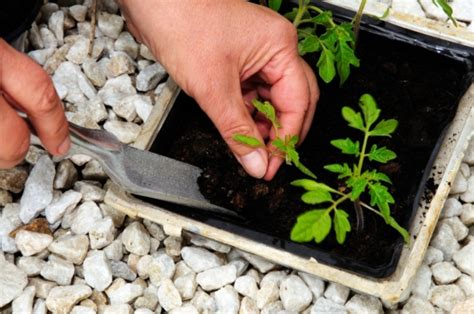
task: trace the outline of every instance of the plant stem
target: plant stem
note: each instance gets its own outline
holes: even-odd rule
[[[385,219],[385,218],[381,213],[371,206],[361,201],[360,204],[363,208],[364,207],[369,210],[373,212],[381,217]]]
[[[366,128],[364,138],[360,154],[358,165],[356,171],[355,176],[358,177],[360,176],[362,172],[362,168],[364,160],[364,159],[366,156],[366,152],[369,135],[369,130],[367,126]]]
[[[353,21],[354,28],[355,42],[357,43],[358,36],[360,27],[360,25],[363,13],[367,0],[362,0],[359,7],[358,11]]]
[[[310,9],[314,11],[319,14],[321,14],[325,12],[325,11],[315,6],[310,5],[309,7],[308,5],[308,9]],[[330,21],[331,27],[335,27],[336,25],[332,19],[328,20]]]
[[[333,201],[332,205],[326,210],[328,213],[333,210],[336,209],[337,206],[346,200],[350,198],[350,194],[343,194],[345,195],[335,201]]]
[[[361,205],[360,199],[356,199],[353,203],[356,214],[356,231],[357,233],[361,232],[364,228],[365,223],[364,218],[364,214]]]
[[[297,13],[293,22],[293,24],[297,29],[300,24],[301,24],[301,20],[303,16],[307,9],[306,5],[304,4],[304,0],[299,0],[298,2],[299,4]]]

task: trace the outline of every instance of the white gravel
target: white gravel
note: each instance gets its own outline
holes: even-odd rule
[[[10,170],[0,170],[0,310],[11,310],[15,313],[114,313],[200,313],[204,312],[241,313],[428,313],[456,311],[472,308],[474,297],[474,139],[462,163],[423,263],[412,285],[410,295],[398,304],[382,303],[379,299],[358,293],[338,284],[326,282],[315,276],[292,270],[202,236],[187,234],[184,238],[167,236],[160,225],[145,220],[128,217],[103,203],[107,177],[96,161],[87,156],[78,155],[59,162],[54,161],[40,148],[32,147],[25,163]],[[143,124],[148,118],[162,89],[166,73],[162,66],[156,62],[146,46],[139,44],[127,30],[113,0],[106,0],[99,15],[92,56],[88,56],[90,24],[87,12],[90,1],[80,1],[69,7],[60,7],[53,3],[44,4],[41,15],[28,34],[31,46],[29,54],[50,73],[58,93],[65,103],[68,118],[84,126],[107,129],[125,143],[132,143],[137,137]],[[432,5],[432,1],[404,1],[392,0],[392,9],[401,12],[409,11],[416,16],[445,19]],[[47,218],[52,235],[29,231],[19,231],[13,240],[9,232],[39,216]],[[452,4],[461,20],[467,24],[474,19],[474,11],[470,0],[453,0]]]

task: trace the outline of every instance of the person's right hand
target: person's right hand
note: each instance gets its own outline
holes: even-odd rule
[[[270,144],[265,148],[252,148],[237,142],[232,138],[237,133],[255,137],[261,141],[275,139],[276,133],[269,123],[257,115],[255,121],[252,117],[253,107],[250,100],[259,97],[271,101],[277,112],[282,127],[278,130],[279,136],[283,138],[287,135],[298,135],[302,141],[310,128],[319,94],[314,74],[308,65],[299,57],[297,49],[297,33],[292,24],[279,14],[267,8],[240,0],[200,0],[196,1],[130,0],[119,1],[129,29],[141,42],[145,43],[184,91],[195,99],[213,122],[235,156],[249,174],[257,178],[272,179],[284,160],[278,156],[269,156],[268,151],[276,149]]]
[[[0,38],[0,169],[13,167],[22,161],[29,148],[30,140],[30,132],[28,126],[16,112],[18,110],[27,114],[45,148],[54,155],[63,155],[69,150],[70,144],[67,121],[64,115],[64,111],[50,78],[44,70],[30,58],[11,47],[4,40]]]

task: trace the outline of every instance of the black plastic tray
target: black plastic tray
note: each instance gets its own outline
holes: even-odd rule
[[[460,82],[457,95],[452,95],[452,103],[449,116],[444,117],[437,130],[439,140],[431,146],[422,158],[412,158],[420,163],[419,171],[411,177],[412,185],[406,189],[413,196],[410,208],[413,211],[400,222],[405,228],[410,226],[419,203],[419,199],[424,193],[428,174],[439,148],[439,143],[443,138],[445,130],[454,116],[460,98],[472,81],[472,50],[431,38],[395,27],[390,27],[385,23],[377,23],[377,25],[363,25],[361,34],[366,33],[373,38],[387,38],[391,40],[400,41],[402,45],[411,44],[413,48],[422,50],[429,54],[442,54],[441,58],[445,59],[454,67],[459,70]],[[390,259],[379,265],[374,265],[349,258],[341,254],[336,254],[325,251],[323,247],[307,244],[293,243],[286,238],[272,235],[270,230],[264,230],[257,225],[253,225],[247,221],[243,221],[229,217],[219,217],[214,214],[161,202],[147,200],[170,210],[178,214],[195,219],[221,229],[237,234],[272,247],[281,249],[306,258],[313,257],[319,262],[378,278],[388,277],[396,268],[403,245],[401,238],[390,244],[393,251]],[[169,155],[169,151],[176,139],[186,128],[190,121],[198,119],[207,120],[193,100],[183,93],[181,93],[150,150],[165,155]],[[318,114],[326,109],[318,107]],[[319,119],[319,126],[324,123],[324,119]],[[339,15],[340,8],[335,9]],[[345,19],[342,11],[341,19]],[[417,152],[404,152],[415,154]]]

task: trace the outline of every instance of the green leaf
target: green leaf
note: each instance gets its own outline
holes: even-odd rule
[[[252,100],[252,103],[257,110],[262,113],[265,117],[271,121],[275,129],[281,128],[281,126],[277,118],[276,114],[275,109],[271,103],[267,101],[262,102],[257,99],[253,99],[255,100]]]
[[[356,112],[351,108],[346,106],[342,108],[342,115],[344,119],[348,122],[350,127],[360,130],[364,131],[365,129],[364,123],[360,112]]]
[[[248,136],[241,134],[234,134],[233,137],[233,139],[237,142],[241,143],[254,148],[264,146],[264,144],[254,137]]]
[[[336,235],[337,242],[342,245],[345,241],[347,232],[351,232],[351,227],[350,223],[348,219],[348,215],[345,211],[341,210],[335,209],[333,221],[334,223],[334,227]]]
[[[369,184],[369,194],[371,198],[370,203],[371,206],[377,205],[381,212],[384,217],[390,216],[390,211],[389,204],[393,204],[395,202],[392,196],[388,190],[385,186],[378,182],[373,184]]]
[[[305,39],[300,40],[298,44],[298,49],[300,56],[304,56],[307,53],[312,53],[321,50],[321,46],[319,40],[320,39],[313,35],[308,35],[303,38]]]
[[[380,109],[378,109],[377,105],[373,97],[369,94],[365,94],[361,96],[359,100],[359,104],[362,110],[364,118],[365,123],[367,127],[368,130],[372,124],[377,120],[380,114]]]
[[[397,156],[395,152],[384,147],[378,148],[376,144],[373,144],[369,153],[368,156],[370,161],[376,161],[382,163],[386,163],[391,160],[395,159]]]
[[[320,55],[319,59],[317,63],[318,71],[319,75],[324,82],[327,83],[331,82],[335,76],[336,75],[335,60],[334,54],[329,50],[327,48],[323,47],[323,49]]]
[[[434,4],[441,7],[443,11],[448,17],[448,19],[452,21],[455,26],[457,27],[457,22],[455,18],[453,16],[453,10],[446,0],[432,0],[433,4]]]
[[[369,181],[373,181],[377,182],[380,181],[392,184],[392,182],[389,177],[385,174],[380,172],[378,172],[375,170],[370,170],[372,171],[367,170],[361,175],[364,177]]]
[[[282,152],[286,153],[287,149],[287,147],[283,140],[280,138],[275,138],[271,143],[272,145]]]
[[[400,226],[394,218],[390,216],[391,217],[386,218],[386,220],[387,224],[394,228],[396,230],[401,234],[403,238],[405,243],[408,244],[410,243],[410,235],[408,231],[404,228]]]
[[[297,179],[299,180],[292,181],[290,184],[297,187],[301,187],[308,191],[321,190],[328,191],[330,192],[335,190],[323,183],[317,182],[313,180],[309,179]]]
[[[284,17],[291,21],[295,21],[294,20],[298,13],[298,8],[296,7],[292,9],[293,10],[289,12],[284,14]]]
[[[346,81],[350,74],[350,66],[352,65],[356,67],[360,67],[360,61],[356,56],[353,48],[355,45],[352,27],[352,24],[347,23],[335,27],[335,31],[337,35],[337,42],[335,48],[335,53],[337,68],[338,73],[340,77],[340,86]]]
[[[394,119],[390,119],[388,120],[383,120],[378,123],[374,128],[374,129],[370,131],[369,135],[374,136],[388,136],[395,131],[398,125],[398,121]]]
[[[347,177],[352,175],[352,171],[346,162],[343,165],[339,164],[335,164],[325,165],[324,168],[325,169],[331,172],[341,174],[337,177],[339,178],[342,178]]]
[[[347,139],[339,139],[333,140],[329,143],[342,151],[342,153],[347,154],[358,156],[359,156],[360,152],[359,147],[359,141],[354,142],[349,138],[345,138]]]
[[[393,8],[391,7],[393,6],[389,5],[382,15],[382,16],[379,17],[379,19],[385,19],[389,16],[390,12],[390,10]]]
[[[299,161],[295,163],[294,162],[295,167],[300,170],[303,174],[307,174],[306,175],[315,179],[318,177],[310,170],[300,162]]]
[[[350,188],[351,186],[351,201],[353,201],[357,200],[364,191],[368,183],[367,179],[363,177],[358,177],[356,178],[352,177],[347,180],[347,183]]]
[[[292,135],[294,136],[287,136],[286,138],[287,146],[293,149],[294,149],[299,140],[299,137],[296,135]]]
[[[282,2],[282,0],[268,0],[268,7],[277,12],[278,12],[281,6]]]
[[[317,243],[319,243],[324,240],[330,231],[331,227],[331,219],[327,210],[321,209],[317,209],[306,212],[299,216],[298,216],[296,224],[293,227],[290,236],[291,240],[297,242],[309,242],[314,238]]]
[[[301,196],[301,200],[305,203],[311,205],[319,204],[322,203],[327,202],[332,200],[331,194],[326,190],[318,189],[319,190],[309,191],[305,193]]]
[[[330,11],[323,11],[323,12],[312,18],[312,22],[318,25],[322,25],[326,27],[326,28],[330,28],[332,25],[332,12]]]

